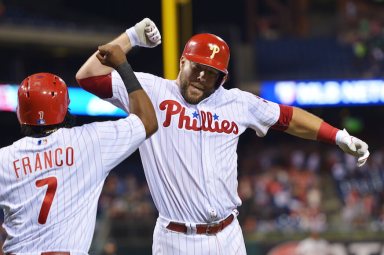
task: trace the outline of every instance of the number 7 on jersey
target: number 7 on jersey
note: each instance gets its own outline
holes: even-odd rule
[[[44,186],[47,185],[47,190],[41,207],[38,219],[38,223],[43,224],[45,224],[47,220],[50,209],[55,195],[57,187],[57,178],[55,177],[47,177],[49,178],[41,179],[36,181],[36,186],[39,188]]]

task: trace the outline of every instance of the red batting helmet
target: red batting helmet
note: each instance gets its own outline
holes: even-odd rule
[[[229,61],[230,55],[230,51],[228,46],[224,40],[217,36],[212,34],[205,33],[194,35],[186,44],[182,55],[187,59],[194,62],[212,67],[222,72],[226,75],[229,73],[227,69]]]
[[[51,125],[58,124],[63,122],[67,112],[69,103],[68,89],[64,81],[59,77],[50,73],[37,73],[25,78],[22,82],[18,90],[18,103],[17,114],[20,124],[39,126]]]

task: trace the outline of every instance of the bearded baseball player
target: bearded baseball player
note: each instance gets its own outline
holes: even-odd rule
[[[97,122],[77,127],[71,127],[71,117],[68,110],[69,98],[66,84],[60,77],[49,73],[37,73],[26,78],[19,86],[17,116],[25,137],[0,150],[0,206],[4,212],[4,228],[7,234],[3,249],[5,255],[87,255],[90,247],[95,225],[97,204],[104,182],[110,170],[135,151],[142,142],[157,130],[157,122],[151,102],[139,83],[126,59],[126,55],[118,45],[99,46],[97,57],[101,63],[116,69],[129,95],[129,116],[115,121]]]
[[[237,192],[237,155],[236,151],[239,137],[247,128],[252,128],[259,137],[265,136],[270,128],[282,131],[298,137],[337,144],[342,150],[356,157],[359,167],[365,163],[369,155],[367,144],[359,139],[349,135],[347,131],[334,128],[319,118],[302,109],[274,103],[238,89],[227,90],[223,85],[227,78],[230,53],[228,45],[218,36],[211,34],[195,34],[186,44],[180,60],[180,71],[176,80],[169,80],[146,73],[135,73],[154,105],[160,130],[139,147],[146,177],[153,199],[159,213],[153,236],[153,254],[178,255],[246,254],[243,236],[237,217],[237,207],[242,204]],[[89,58],[76,75],[79,84],[85,89],[127,111],[130,104],[122,79],[117,72],[100,64],[94,54]],[[127,53],[135,46],[154,47],[161,43],[161,35],[155,24],[150,19],[146,18],[127,30],[111,42],[120,45]]]

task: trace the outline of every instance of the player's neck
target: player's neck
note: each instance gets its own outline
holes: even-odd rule
[[[52,128],[54,129],[47,130],[43,133],[46,135],[49,135],[53,133],[59,129],[57,128]]]
[[[50,135],[59,129],[58,127],[50,129],[46,130],[42,131],[44,132],[38,133],[31,135],[31,137],[39,138],[41,137],[45,137]]]

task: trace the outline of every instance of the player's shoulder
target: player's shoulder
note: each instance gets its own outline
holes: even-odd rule
[[[108,130],[112,130],[112,128],[118,128],[119,126],[123,128],[127,128],[131,125],[136,125],[138,124],[136,123],[142,123],[140,119],[137,115],[133,114],[129,114],[128,116],[116,119],[110,120],[106,120],[96,121],[80,125],[75,127],[69,128],[69,132],[79,132],[88,131],[90,132],[104,130],[102,131]],[[129,123],[130,125],[126,125]]]
[[[11,151],[15,148],[19,148],[23,147],[23,145],[28,138],[29,137],[24,137],[20,139],[15,141],[11,144],[0,148],[0,155],[3,155],[10,152]]]
[[[28,140],[33,139],[30,137],[22,137],[24,138],[19,138],[21,139],[14,141],[10,146],[9,144],[8,148],[20,146]]]
[[[142,72],[134,72],[136,76],[140,82],[151,83],[156,83],[160,81],[165,80],[165,79],[161,77],[154,74]]]
[[[143,83],[147,85],[153,85],[157,87],[170,86],[171,86],[175,83],[174,82],[173,80],[169,80],[162,77],[158,76],[157,75],[143,72],[135,72],[135,74],[138,79],[140,83]]]
[[[134,72],[135,76],[139,79],[146,80],[154,80],[158,78],[161,78],[153,74],[142,72]]]
[[[8,157],[10,150],[13,145],[14,144],[3,147],[0,148],[0,162],[4,162],[4,160]]]
[[[13,144],[12,145],[8,145],[0,148],[0,156],[1,158],[3,154],[4,155],[5,152],[8,151]]]
[[[258,97],[256,94],[236,88],[226,89],[224,88],[220,90],[220,91],[222,95],[223,96],[227,98],[234,99],[237,101],[241,101],[253,99],[258,98]]]

